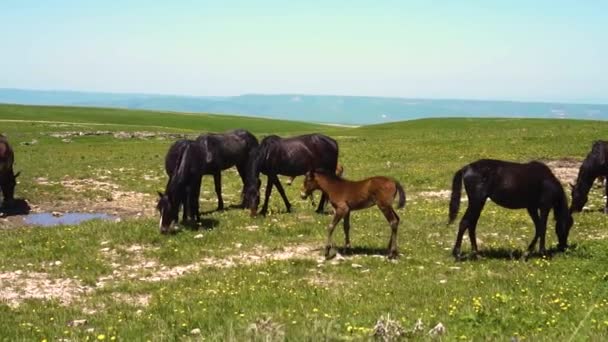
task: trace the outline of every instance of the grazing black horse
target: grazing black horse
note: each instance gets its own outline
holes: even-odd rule
[[[215,190],[218,200],[218,210],[224,210],[224,204],[221,191],[221,171],[231,167],[235,165],[243,183],[242,198],[245,187],[246,175],[246,169],[251,150],[259,145],[255,136],[246,130],[239,129],[223,133],[213,133],[201,135],[194,141],[179,141],[170,148],[165,160],[165,168],[170,178],[167,184],[166,194],[162,194],[157,207],[161,213],[161,231],[166,231],[173,222],[177,221],[180,204],[183,205],[185,218],[199,221],[199,207],[198,203],[202,175],[214,175]]]
[[[2,205],[7,207],[13,204],[14,200],[14,194],[16,183],[16,179],[20,173],[15,174],[13,170],[14,157],[14,153],[5,136],[0,135],[0,187],[3,197]]]
[[[578,212],[582,211],[583,207],[586,203],[588,199],[588,194],[592,186],[595,179],[601,176],[608,176],[608,142],[599,140],[594,142],[590,151],[580,167],[575,185],[570,185],[572,189],[572,201],[570,209],[571,212]],[[608,197],[606,203],[604,210],[604,213],[608,213]],[[608,182],[606,182],[605,189],[605,194],[608,196]]]
[[[267,183],[265,193],[265,199],[260,214],[266,215],[268,207],[268,202],[272,189],[272,185],[276,186],[285,204],[287,211],[292,209],[277,175],[294,176],[304,175],[311,170],[320,169],[334,173],[338,163],[338,143],[333,139],[321,134],[309,134],[289,138],[284,138],[274,135],[265,137],[260,143],[259,147],[253,150],[247,170],[247,187],[244,202],[245,206],[250,209],[252,217],[256,214],[259,203],[260,173],[267,175]],[[316,212],[323,212],[326,200],[326,195],[323,194]]]
[[[545,254],[545,238],[548,214],[552,208],[556,222],[556,233],[559,241],[558,248],[563,251],[567,246],[567,239],[573,221],[568,208],[567,199],[560,183],[547,166],[542,163],[535,161],[524,164],[486,159],[482,159],[467,165],[455,173],[453,178],[452,191],[449,212],[449,223],[455,221],[459,208],[463,180],[468,198],[468,207],[460,223],[454,247],[452,252],[455,258],[459,258],[461,245],[464,232],[468,229],[473,253],[477,253],[476,234],[476,225],[487,198],[501,206],[511,209],[517,209],[526,208],[535,225],[535,235],[528,248],[530,252],[534,250],[537,240],[540,239],[539,252]]]
[[[198,203],[202,173],[202,162],[195,141],[183,139],[179,140],[172,144],[165,158],[165,170],[169,178],[166,186],[165,193],[159,192],[159,199],[157,207],[161,215],[160,228],[162,233],[167,232],[172,223],[178,221],[179,208],[183,206],[183,221],[193,220],[198,220]]]

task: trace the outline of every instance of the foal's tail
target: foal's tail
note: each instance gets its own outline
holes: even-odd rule
[[[448,224],[451,224],[455,219],[458,213],[460,205],[462,186],[462,179],[465,168],[462,168],[455,173],[453,177],[451,197],[449,207],[449,219]]]
[[[399,196],[398,204],[397,208],[400,209],[405,207],[406,201],[406,197],[405,192],[403,188],[399,182],[395,182],[395,186],[398,194]]]

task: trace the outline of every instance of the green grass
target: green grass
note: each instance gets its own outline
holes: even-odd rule
[[[250,218],[245,211],[231,210],[204,216],[215,223],[214,230],[185,230],[173,236],[159,235],[156,218],[128,219],[118,223],[92,221],[73,227],[0,229],[0,276],[22,271],[21,280],[42,273],[51,279],[67,280],[87,290],[66,305],[57,300],[28,299],[16,307],[0,304],[0,337],[4,340],[104,339],[169,341],[174,340],[239,340],[283,336],[290,340],[369,340],[377,319],[388,314],[407,330],[411,330],[419,318],[424,323],[425,331],[408,333],[410,338],[426,340],[428,330],[440,322],[448,329],[444,340],[507,340],[513,337],[528,340],[603,340],[608,331],[608,218],[596,211],[576,215],[570,239],[573,249],[549,259],[533,258],[528,261],[509,257],[522,251],[533,236],[532,222],[524,211],[506,210],[488,202],[478,225],[478,239],[486,256],[476,261],[454,262],[450,255],[457,225],[447,226],[447,199],[421,197],[420,191],[449,189],[453,172],[468,162],[485,157],[522,161],[537,159],[584,158],[594,139],[604,138],[608,122],[510,119],[434,119],[352,128],[342,128],[261,119],[84,108],[0,106],[1,130],[9,136],[15,147],[17,169],[22,171],[16,194],[35,204],[49,207],[57,203],[73,203],[75,211],[81,202],[99,193],[66,191],[61,185],[41,185],[37,179],[98,179],[101,174],[121,188],[153,195],[166,181],[161,162],[171,140],[116,139],[111,136],[75,137],[70,144],[49,136],[48,132],[105,130],[197,133],[243,127],[261,136],[271,133],[290,135],[311,131],[327,133],[338,140],[346,178],[356,179],[378,174],[398,178],[408,193],[407,208],[399,211],[402,221],[399,232],[400,259],[394,263],[377,256],[388,244],[389,226],[375,208],[353,213],[351,235],[353,247],[376,255],[356,254],[336,263],[320,262],[329,216],[317,216],[308,202],[298,200],[300,178],[287,191],[295,212],[287,215],[279,196],[273,194],[268,218]],[[225,204],[235,204],[241,184],[234,172],[224,173]],[[196,264],[196,270],[159,281],[150,281],[164,265],[167,269]],[[296,245],[308,248],[296,258],[254,261],[253,256],[275,255]],[[211,179],[204,178],[202,210],[211,210],[216,206]],[[592,190],[589,206],[596,208],[603,206],[601,191]],[[17,281],[0,278],[0,293]],[[87,319],[87,325],[71,327],[66,324],[74,319]],[[340,228],[333,237],[339,247],[344,241]],[[547,237],[549,245],[556,245],[552,227]],[[102,287],[95,284],[116,272]],[[269,316],[273,325],[259,323]],[[232,261],[232,267],[213,266]],[[197,327],[202,335],[189,334]],[[148,268],[136,267],[152,261]],[[38,144],[22,145],[36,139]],[[255,336],[252,324],[258,322]]]

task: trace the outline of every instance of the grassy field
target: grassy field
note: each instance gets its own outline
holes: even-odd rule
[[[583,159],[595,139],[606,138],[607,122],[517,119],[434,119],[352,128],[333,127],[283,121],[212,115],[189,115],[108,109],[10,106],[0,105],[0,131],[8,135],[16,151],[16,170],[23,170],[16,193],[41,210],[101,210],[121,214],[121,222],[91,221],[80,225],[49,228],[21,227],[0,230],[0,339],[8,341],[103,340],[145,341],[202,340],[371,340],[378,320],[412,340],[519,340],[602,341],[608,334],[608,218],[596,210],[604,204],[600,189],[591,190],[589,211],[577,215],[570,236],[571,250],[546,259],[538,257],[525,261],[519,257],[533,235],[532,223],[525,211],[508,211],[488,202],[477,229],[482,257],[475,261],[455,262],[450,254],[457,225],[447,226],[447,197],[453,173],[466,163],[485,157],[522,161],[537,159],[573,163]],[[194,135],[208,131],[220,131],[239,127],[249,129],[260,138],[266,134],[292,135],[308,132],[323,132],[338,140],[346,178],[357,179],[373,175],[395,176],[403,185],[408,195],[407,208],[399,211],[402,221],[399,232],[400,259],[392,263],[383,257],[389,236],[389,226],[376,208],[354,213],[351,220],[352,249],[337,260],[323,261],[322,248],[329,216],[314,214],[314,207],[298,198],[302,178],[286,189],[295,211],[287,214],[278,194],[273,194],[268,218],[249,218],[247,211],[231,210],[210,213],[204,217],[205,230],[184,229],[178,234],[163,237],[158,231],[158,218],[154,216],[155,194],[166,182],[162,162],[174,133]],[[241,184],[235,172],[224,172],[225,204],[237,203]],[[204,178],[201,209],[211,211],[216,205],[211,179]],[[146,138],[124,138],[124,132],[153,132]],[[433,337],[428,331],[441,322],[446,333]],[[548,245],[557,243],[550,220]],[[340,228],[333,237],[339,247],[344,243]],[[84,134],[99,131],[111,132],[97,135]],[[464,251],[470,246],[465,238]]]

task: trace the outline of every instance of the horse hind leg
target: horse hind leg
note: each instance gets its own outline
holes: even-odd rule
[[[387,255],[389,259],[394,259],[398,257],[397,239],[398,227],[400,222],[400,218],[391,206],[382,206],[378,206],[383,213],[389,224],[391,228],[391,235],[388,246],[388,251]]]

